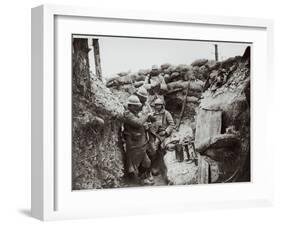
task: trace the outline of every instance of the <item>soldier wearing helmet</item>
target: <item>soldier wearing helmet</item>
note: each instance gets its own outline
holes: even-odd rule
[[[155,101],[154,106],[155,111],[154,116],[156,118],[154,130],[161,136],[165,136],[164,137],[170,136],[175,126],[173,118],[169,111],[168,112],[165,108],[165,104],[163,99],[160,98]]]
[[[157,166],[159,161],[159,157],[160,159],[163,154],[162,152],[165,148],[168,143],[169,143],[170,137],[175,126],[173,118],[169,111],[168,112],[165,108],[164,100],[160,98],[159,98],[155,100],[154,104],[154,108],[155,110],[154,115],[155,121],[150,128],[151,134],[155,135],[149,140],[150,144],[148,145],[153,147],[157,150],[158,154],[158,159],[156,159],[152,160],[152,173],[153,175],[157,175],[159,170]]]
[[[138,97],[141,103],[144,104],[146,102],[148,95],[148,93],[146,89],[142,86],[141,86],[136,93],[136,94]]]
[[[146,89],[150,92],[153,92],[158,94],[165,93],[167,90],[167,86],[165,81],[163,75],[159,73],[159,69],[157,65],[153,65],[151,70],[149,74],[146,78],[144,82],[144,85]]]
[[[148,93],[148,101],[147,99],[148,104],[152,107],[154,106],[154,101],[159,98],[161,98],[164,100],[163,94],[167,91],[167,86],[163,76],[159,73],[159,70],[157,65],[153,65],[150,73],[145,80],[143,86],[147,89]]]
[[[145,127],[144,129],[144,124],[151,116],[151,114],[145,114],[147,115],[141,113],[141,109],[142,105],[139,99],[136,95],[131,95],[128,99],[127,105],[127,109],[124,114],[124,132],[123,132],[125,140],[126,149],[127,169],[128,172],[134,179],[138,180],[139,172],[139,167],[143,168],[148,172],[150,167],[151,162],[147,154],[147,146],[148,140],[146,134]],[[153,184],[146,176],[143,181],[144,184]]]
[[[143,113],[148,114],[148,113],[152,113],[153,110],[152,109],[150,105],[149,106],[147,99],[148,101],[148,93],[145,87],[143,86],[141,86],[136,93],[136,95],[139,99],[142,104],[142,109]]]
[[[144,123],[144,127],[146,131],[146,135],[148,140],[148,144],[147,153],[151,161],[152,160],[155,158],[156,152],[156,148],[151,144],[153,143],[149,141],[152,139],[153,139],[153,134],[150,133],[150,127],[155,120],[156,119],[152,116],[151,116],[148,121]],[[141,103],[142,103],[142,110],[143,114],[153,114],[154,111],[148,103],[147,98],[148,100],[148,93],[146,89],[145,89],[144,86],[140,87],[136,93],[136,94],[139,98]],[[151,171],[146,171],[148,177],[150,181],[153,181],[154,179],[151,173]]]

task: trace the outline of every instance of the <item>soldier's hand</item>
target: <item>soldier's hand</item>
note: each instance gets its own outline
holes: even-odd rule
[[[164,131],[162,131],[160,132],[159,133],[160,136],[165,136],[166,134],[166,132]]]
[[[144,123],[144,127],[146,131],[147,130],[149,129],[149,123]]]
[[[148,121],[153,122],[157,121],[156,120],[156,119],[153,115],[152,113],[149,113],[148,117]]]

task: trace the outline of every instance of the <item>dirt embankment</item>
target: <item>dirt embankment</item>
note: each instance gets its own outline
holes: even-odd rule
[[[74,39],[73,66],[73,102],[72,109],[73,107],[72,152],[72,175],[73,181],[72,185],[73,189],[85,189],[98,188],[117,187],[121,186],[124,169],[122,145],[120,141],[119,134],[121,124],[121,120],[124,109],[120,102],[103,83],[103,82],[89,73],[88,48],[88,44],[87,39]]]
[[[217,83],[212,84],[203,94],[200,102],[199,109],[204,109],[210,111],[222,111],[221,130],[221,134],[226,134],[228,133],[235,134],[241,146],[239,149],[239,163],[238,172],[234,179],[237,181],[250,181],[250,47],[248,47],[242,57],[230,58],[226,63],[228,70],[223,73],[217,81]]]

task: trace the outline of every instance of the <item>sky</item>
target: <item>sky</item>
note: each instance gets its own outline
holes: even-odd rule
[[[175,65],[182,64],[190,64],[195,60],[205,58],[215,60],[215,49],[214,44],[218,44],[218,48],[219,60],[223,60],[233,56],[242,55],[245,49],[250,44],[240,43],[212,42],[202,41],[176,40],[151,39],[145,38],[135,38],[113,37],[101,37],[87,36],[89,39],[89,48],[92,49],[89,53],[90,70],[95,72],[94,54],[91,39],[94,38],[99,38],[100,53],[102,72],[103,78],[111,77],[120,72],[125,72],[127,71],[136,72],[140,69],[148,69],[155,64],[159,66],[164,63],[170,63]]]

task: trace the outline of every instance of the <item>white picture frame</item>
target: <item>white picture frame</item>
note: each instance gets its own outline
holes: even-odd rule
[[[265,100],[271,91],[272,82],[273,36],[273,24],[271,20],[248,18],[189,15],[182,14],[143,12],[121,11],[106,9],[85,8],[66,6],[44,5],[32,9],[32,187],[32,194],[31,209],[32,216],[42,220],[49,220],[93,217],[180,211],[199,209],[265,206],[273,204],[273,180],[268,173],[272,171],[273,150],[267,149],[266,128],[267,108],[262,106],[271,104]],[[253,43],[252,72],[253,85],[251,85],[251,94],[253,99],[251,137],[252,151],[252,181],[247,183],[216,185],[162,187],[145,189],[135,188],[126,189],[72,192],[69,186],[68,175],[65,175],[66,181],[61,178],[66,173],[71,160],[64,154],[71,151],[68,146],[61,146],[55,132],[60,125],[58,109],[58,103],[66,97],[62,92],[69,92],[67,76],[71,77],[70,71],[71,57],[71,46],[68,42],[69,48],[65,54],[66,61],[60,61],[60,56],[67,46],[60,45],[62,37],[68,37],[72,33],[92,34],[89,28],[93,22],[99,30],[99,34],[108,34],[108,30],[102,29],[112,29],[112,35],[142,36],[155,37],[152,30],[144,28],[149,26],[158,27],[169,26],[169,29],[163,29],[163,33],[159,33],[157,37],[183,38],[203,40],[209,35],[209,40],[242,41],[246,40]],[[174,26],[189,27],[193,31],[187,38],[187,33],[170,35],[169,30]],[[111,23],[123,23],[127,24],[119,33]],[[144,27],[138,30],[130,29],[126,26]],[[57,62],[61,62],[60,69],[56,68]],[[213,32],[213,28],[222,32]],[[102,24],[105,20],[109,24]],[[62,159],[69,163],[62,163]],[[64,127],[69,129],[69,124]],[[233,33],[231,29],[238,32]]]

